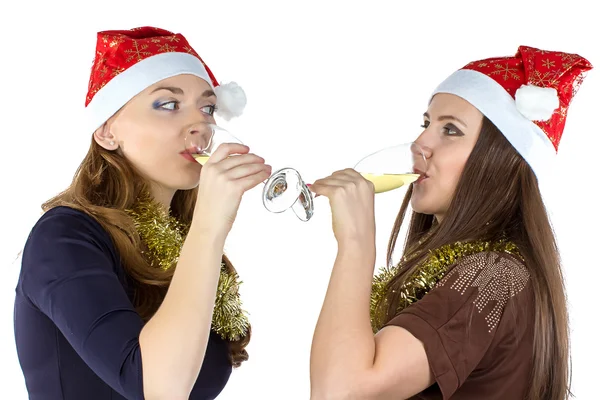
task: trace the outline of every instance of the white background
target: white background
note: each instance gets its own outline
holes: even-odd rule
[[[577,53],[600,65],[599,29],[593,1],[433,1],[409,3],[393,1],[304,1],[295,3],[279,1],[106,1],[98,2],[4,2],[0,11],[0,110],[2,206],[0,308],[0,398],[15,400],[28,398],[15,352],[12,324],[13,295],[20,264],[15,259],[40,211],[40,204],[67,186],[88,148],[91,134],[78,130],[98,31],[152,25],[183,33],[221,81],[236,80],[247,92],[249,102],[244,118],[224,125],[276,168],[290,165],[299,169],[308,182],[354,164],[359,158],[381,147],[416,138],[430,92],[443,78],[472,60],[515,54],[519,44]],[[337,247],[330,229],[329,203],[323,198],[316,200],[316,216],[308,223],[300,222],[292,212],[271,215],[261,207],[259,187],[245,196],[236,223],[227,241],[227,251],[244,280],[242,295],[255,332],[249,348],[251,359],[233,374],[220,399],[307,399],[309,395],[309,355],[312,335]],[[597,399],[596,367],[599,354],[596,331],[598,268],[600,263],[597,250],[598,200],[592,193],[598,178],[600,71],[591,71],[572,104],[557,161],[558,171],[547,199],[562,253],[569,297],[572,337],[573,389],[578,399]],[[400,190],[376,196],[378,265],[383,265],[388,236],[404,192]]]

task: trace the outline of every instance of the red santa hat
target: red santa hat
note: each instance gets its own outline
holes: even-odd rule
[[[243,89],[234,82],[219,84],[212,72],[183,36],[156,27],[141,27],[128,30],[101,31],[97,35],[96,52],[90,78],[87,96],[85,101],[88,129],[94,131],[99,127],[132,98],[149,86],[163,79],[182,74],[191,74],[201,78],[211,85],[217,96],[217,109],[216,114],[227,120],[241,115],[246,104],[246,97]]]
[[[472,62],[451,75],[436,88],[433,94],[442,93],[450,93],[465,99],[479,110],[496,125],[514,147],[528,163],[539,178],[541,173],[550,167],[555,156],[562,136],[569,106],[584,78],[586,72],[592,69],[590,62],[579,55],[520,46],[515,57],[490,58]]]

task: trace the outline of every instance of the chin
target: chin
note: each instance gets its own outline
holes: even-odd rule
[[[432,215],[436,213],[436,207],[434,207],[430,204],[429,203],[428,205],[426,201],[422,201],[425,199],[415,199],[413,195],[410,203],[412,210],[417,213],[428,215]]]
[[[196,188],[199,184],[199,178],[192,179],[188,177],[178,177],[181,179],[173,180],[165,180],[161,181],[163,186],[170,189],[175,191],[182,190],[191,190]]]
[[[199,185],[200,177],[200,171],[178,171],[176,175],[172,175],[177,177],[177,179],[172,180],[169,182],[169,186],[178,190],[190,190],[195,188]]]
[[[172,186],[173,187],[174,187],[178,190],[190,190],[194,189],[199,185],[199,181],[196,181],[192,182],[180,182]]]

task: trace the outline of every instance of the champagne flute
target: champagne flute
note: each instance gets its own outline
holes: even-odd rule
[[[419,180],[427,172],[427,160],[423,150],[417,143],[410,142],[396,145],[384,148],[366,156],[357,162],[353,168],[365,178],[373,183],[376,194],[390,191],[413,183]],[[297,201],[291,208],[298,214],[304,212],[311,215],[314,214],[313,203],[313,194],[309,191],[309,201],[302,193]],[[308,208],[305,212],[301,210]]]
[[[384,148],[366,156],[359,161],[353,168],[365,178],[372,182],[375,188],[375,193],[382,193],[399,188],[417,181],[427,171],[427,161],[422,148],[416,143],[410,142]]]
[[[269,211],[275,213],[281,213],[292,207],[300,220],[307,221],[311,218],[313,207],[310,192],[297,171],[291,168],[283,168],[274,172],[264,183],[262,200],[265,208]],[[204,165],[216,149],[223,143],[244,143],[225,129],[212,123],[201,123],[185,136],[185,151],[199,163]],[[301,209],[292,206],[303,198],[306,206]]]

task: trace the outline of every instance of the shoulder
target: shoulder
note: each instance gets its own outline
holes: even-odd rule
[[[94,218],[83,211],[61,206],[49,210],[40,217],[32,229],[26,242],[22,254],[20,274],[16,289],[31,298],[37,298],[43,294],[47,294],[56,287],[69,282],[101,276],[121,276],[120,258],[109,234]],[[43,300],[38,299],[38,304]]]
[[[493,368],[497,371],[506,356],[514,358],[518,347],[531,324],[530,311],[530,274],[522,260],[508,253],[485,251],[462,257],[455,261],[443,278],[423,297],[403,310],[388,323],[405,329],[423,343],[428,363],[445,398],[452,397],[477,368],[482,371],[484,358],[491,354]],[[512,310],[517,301],[519,306]]]
[[[472,299],[472,304],[481,312],[492,307],[486,319],[490,330],[495,328],[499,322],[502,311],[510,301],[515,299],[529,288],[530,274],[524,262],[517,256],[507,253],[489,251],[491,252],[482,252],[467,256],[459,260],[449,272],[438,283],[436,288],[440,290],[448,289],[468,298]]]
[[[119,258],[110,235],[95,218],[83,211],[64,206],[59,206],[49,210],[40,217],[31,230],[24,247],[22,268],[26,268],[32,260],[38,264],[42,261],[58,258],[64,262],[69,259],[69,254],[101,253],[112,262],[116,264]]]
[[[443,278],[438,283],[437,287],[449,286],[460,291],[463,291],[470,287],[484,288],[493,285],[491,289],[498,288],[506,288],[516,292],[521,291],[527,284],[530,278],[530,274],[526,266],[522,260],[516,256],[508,253],[488,251],[490,252],[481,252],[461,258]]]
[[[34,226],[33,230],[37,229],[41,226],[45,227],[52,226],[60,227],[69,225],[83,227],[81,226],[86,226],[90,228],[101,228],[101,226],[96,219],[89,214],[81,210],[65,206],[57,206],[43,213]]]
[[[51,208],[41,216],[33,227],[28,238],[28,242],[34,241],[38,244],[40,244],[39,238],[43,236],[46,240],[40,242],[50,244],[58,238],[66,236],[71,237],[75,236],[80,237],[84,236],[91,240],[96,240],[104,243],[111,242],[109,234],[95,218],[83,211],[69,207],[63,206]]]

